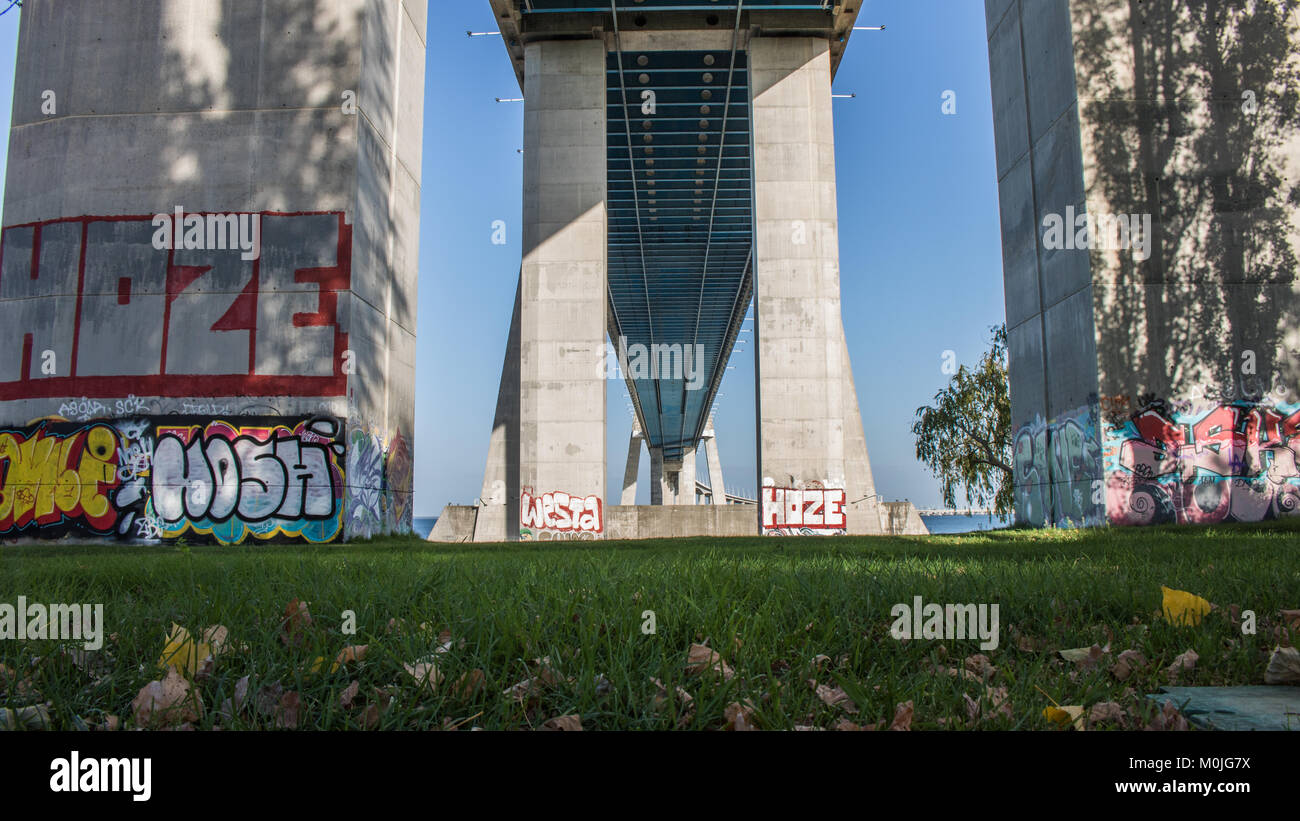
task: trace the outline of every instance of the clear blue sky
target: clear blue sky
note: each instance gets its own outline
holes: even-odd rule
[[[858,95],[835,103],[843,313],[875,480],[882,495],[938,507],[937,483],[915,459],[910,427],[915,411],[948,381],[941,369],[943,351],[953,349],[959,362],[974,363],[988,346],[987,328],[1005,318],[984,10],[980,0],[909,0],[865,3],[858,23],[888,26],[885,32],[855,32],[836,79],[835,92]],[[431,3],[426,82],[416,396],[415,515],[437,515],[445,503],[469,503],[479,492],[520,257],[522,106],[492,100],[520,95],[510,63],[498,38],[466,38],[465,30],[496,30],[487,0]],[[746,331],[722,385],[715,418],[727,485],[753,492],[756,484],[753,349]],[[632,418],[624,385],[609,382],[609,498],[618,499]],[[11,110],[18,11],[0,16],[0,126],[6,134]],[[507,223],[507,245],[492,245],[492,222]],[[945,90],[956,92],[956,116],[941,113]],[[647,461],[642,459],[641,503],[647,501]]]

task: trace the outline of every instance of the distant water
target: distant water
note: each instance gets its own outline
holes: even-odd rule
[[[1006,518],[992,517],[985,515],[955,515],[953,516],[923,516],[922,518],[931,534],[947,534],[987,530],[1008,526],[1009,522]],[[437,521],[436,517],[413,517],[413,532],[417,535],[427,538]]]
[[[413,517],[412,524],[412,533],[427,539],[436,522],[438,517]]]
[[[951,516],[925,516],[921,517],[931,534],[949,534],[988,530],[1009,526],[1010,522],[1006,517],[1000,517],[985,515],[953,515]]]

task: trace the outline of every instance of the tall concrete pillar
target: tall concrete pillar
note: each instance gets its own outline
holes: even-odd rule
[[[1300,10],[1269,0],[1257,3],[1115,2],[1111,0],[985,0],[1004,260],[1017,521],[1038,525],[1245,521],[1275,518],[1300,509],[1297,426],[1300,418],[1296,329],[1300,324],[1295,260],[1300,253],[1300,226],[1295,207],[1300,131],[1293,109],[1300,86],[1293,67],[1300,48]]]
[[[523,269],[521,297],[520,478],[522,496],[520,526],[531,537],[602,536],[606,478],[606,387],[600,365],[607,329],[606,249],[605,48],[602,41],[551,40],[526,44],[525,53]]]
[[[710,419],[703,442],[705,448],[706,464],[708,472],[713,504],[726,504],[726,492],[720,457],[712,420]]]
[[[37,493],[33,506],[0,513],[0,537],[108,536],[127,539],[300,540],[316,542],[410,530],[416,297],[426,13],[426,0],[245,0],[133,0],[106,6],[93,0],[30,0],[22,8],[5,193],[0,310],[0,453],[35,438],[63,443],[77,464],[26,464],[20,472],[0,456],[0,482],[19,481],[23,471],[94,478],[75,498]]]
[[[684,451],[680,469],[677,473],[676,484],[677,490],[675,504],[680,505],[696,505],[696,448]]]
[[[810,37],[751,38],[749,49],[753,120],[756,241],[755,255],[756,325],[761,522],[764,532],[847,532],[847,441],[859,445],[858,437],[846,437],[846,365],[840,307],[834,142],[830,89],[831,66],[828,40]],[[862,439],[859,461],[865,465],[865,443]]]
[[[520,498],[519,487],[520,351],[520,318],[522,279],[521,273],[512,311],[488,453],[472,539],[477,542],[515,541],[519,534]]]
[[[639,422],[635,422],[629,438],[628,452],[622,490],[621,505],[636,505],[637,486],[643,438]]]
[[[650,477],[651,505],[663,505],[670,496],[667,485],[662,448],[648,446],[650,454]]]

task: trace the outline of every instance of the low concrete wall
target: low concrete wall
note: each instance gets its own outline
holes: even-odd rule
[[[433,529],[427,538],[431,541],[446,542],[468,542],[473,540],[478,510],[475,506],[463,505],[448,505],[444,508]]]
[[[679,505],[671,506],[619,505],[606,508],[605,539],[626,539],[671,538],[697,536],[758,536],[758,508],[750,505]]]
[[[886,535],[928,535],[929,531],[921,518],[918,510],[911,502],[885,502],[880,505],[881,528]]]

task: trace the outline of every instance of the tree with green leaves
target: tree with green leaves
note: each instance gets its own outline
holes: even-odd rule
[[[961,365],[945,387],[935,395],[933,405],[918,408],[912,430],[916,438],[916,456],[940,479],[944,506],[955,510],[957,490],[962,490],[968,506],[992,508],[998,515],[1009,515],[1014,511],[1011,420],[1007,363],[1007,338],[1005,324],[990,328],[993,335],[991,347],[973,370]]]

